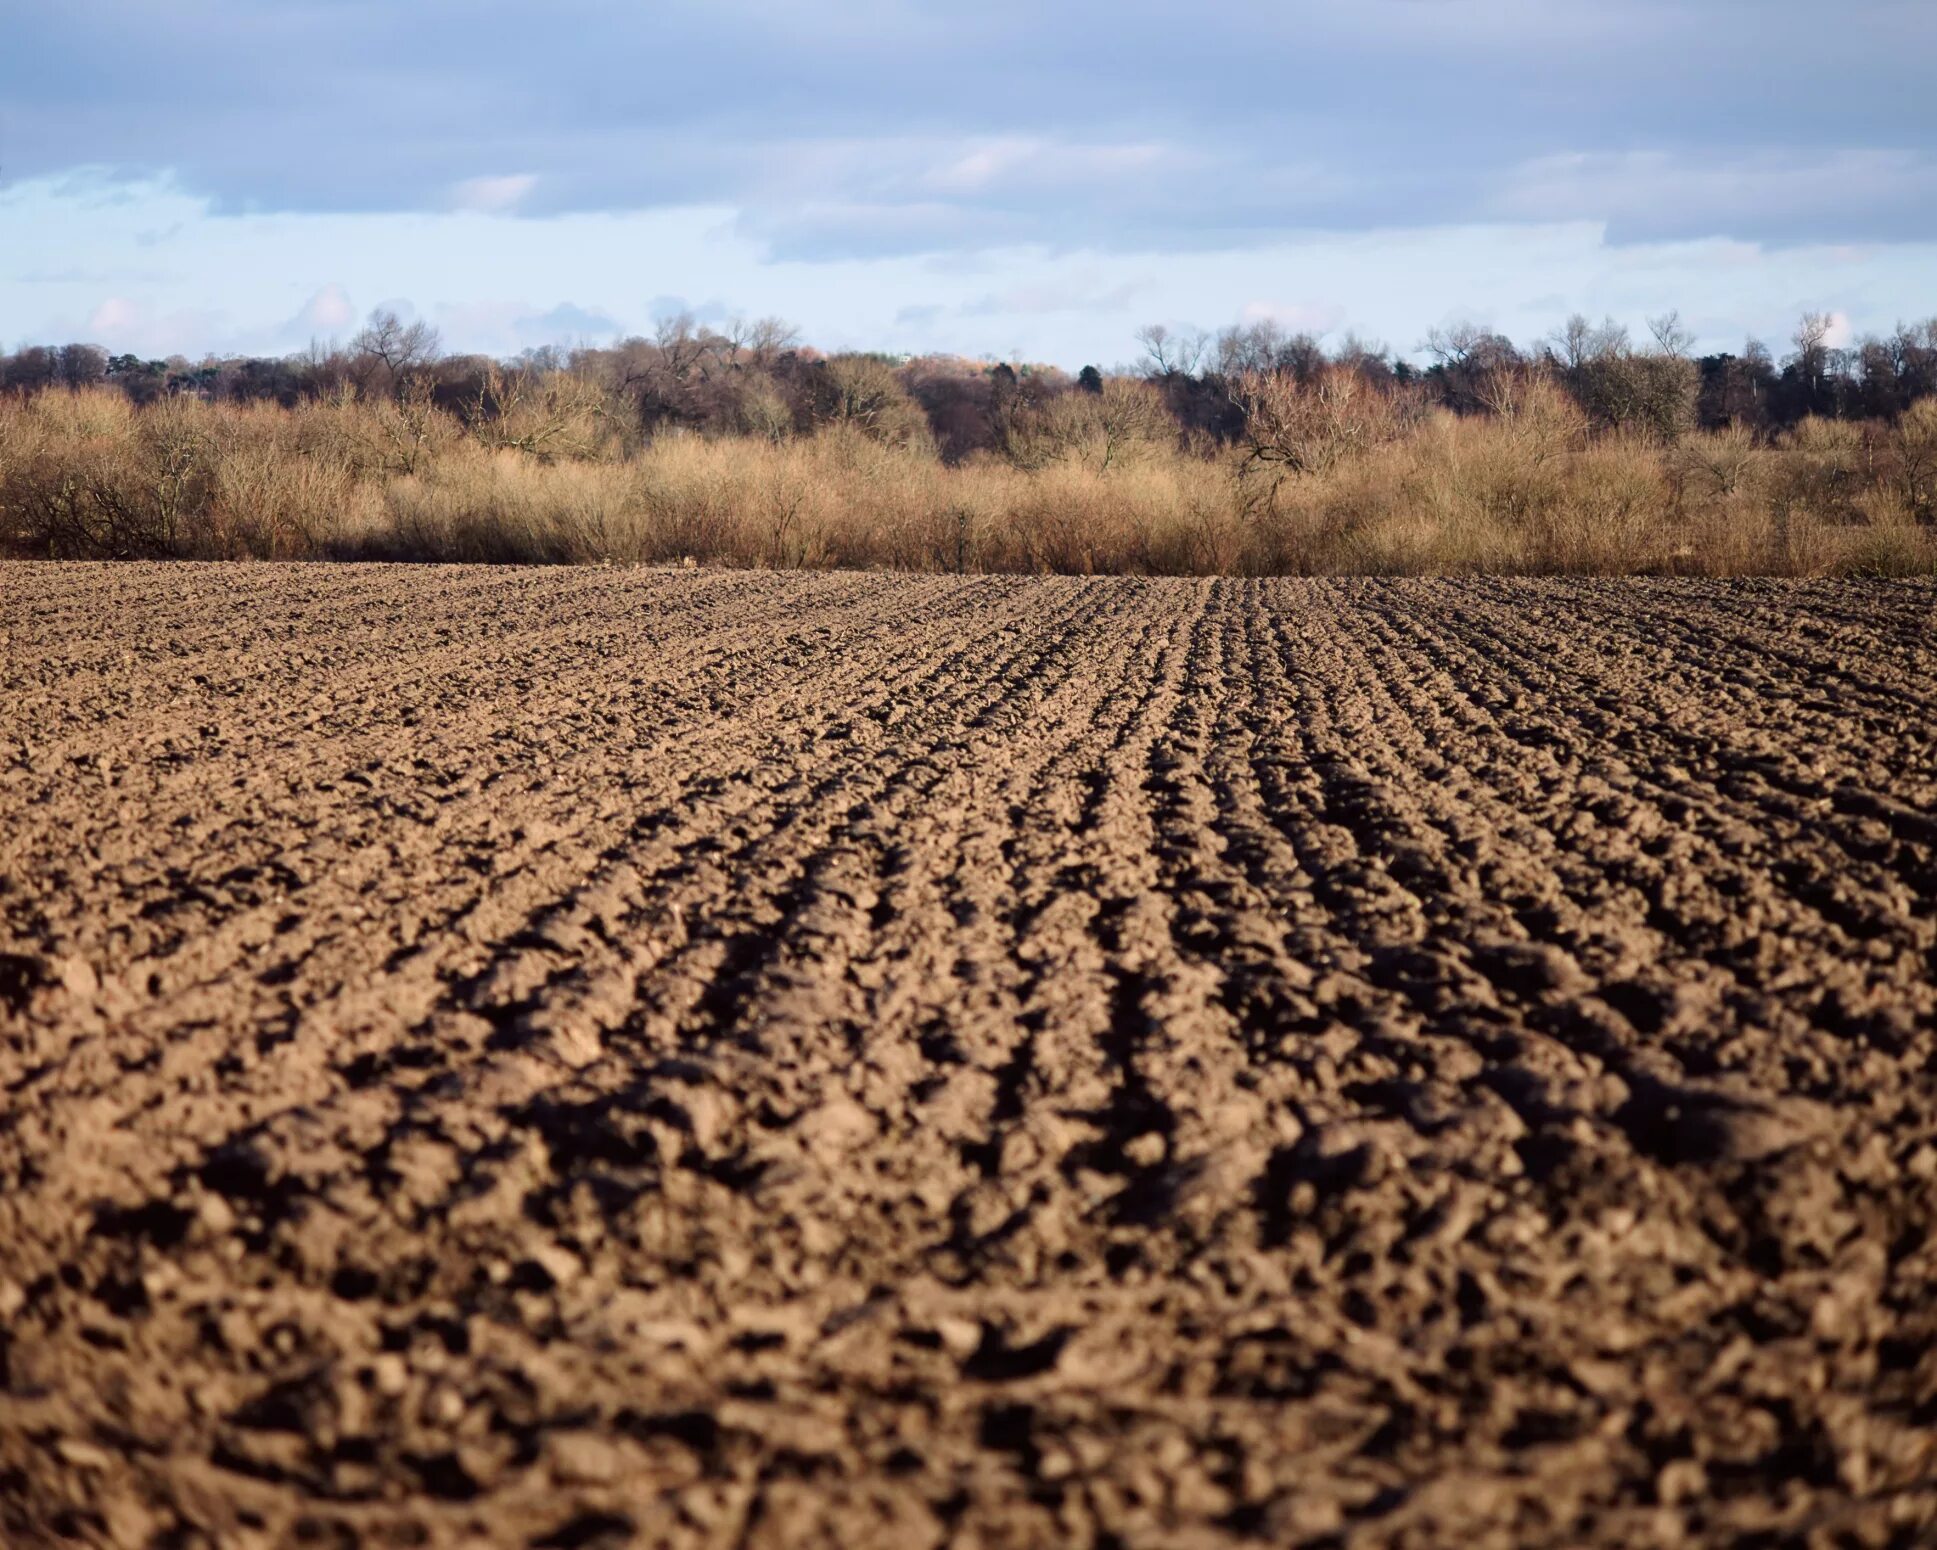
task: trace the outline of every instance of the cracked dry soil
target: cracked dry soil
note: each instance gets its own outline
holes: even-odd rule
[[[0,567],[0,1541],[10,1546],[1097,1546],[1918,1545],[1937,1541],[1937,588],[1919,584],[1065,580],[292,566]]]

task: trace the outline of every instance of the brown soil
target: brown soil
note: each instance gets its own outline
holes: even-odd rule
[[[7,566],[0,587],[0,1542],[138,1546],[976,1546],[1930,1544],[1937,1511],[1937,587],[1909,584],[1099,581],[395,568]]]

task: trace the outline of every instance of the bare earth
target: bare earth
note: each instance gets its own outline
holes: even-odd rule
[[[0,589],[0,1543],[141,1546],[974,1546],[1931,1544],[1937,1526],[1937,588],[1919,584],[1164,582],[397,568],[9,566]]]

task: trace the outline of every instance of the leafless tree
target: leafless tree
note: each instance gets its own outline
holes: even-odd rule
[[[674,382],[685,382],[697,371],[712,347],[706,330],[702,329],[691,311],[682,311],[659,321],[656,327],[653,342],[659,351],[661,367]]]
[[[736,319],[730,324],[726,334],[732,353],[736,357],[743,353],[752,365],[764,369],[785,352],[796,347],[799,342],[798,329],[778,317],[769,316],[752,320]]]
[[[1152,382],[1122,377],[1100,378],[1096,391],[1062,391],[1038,402],[1020,404],[997,426],[1002,452],[1017,468],[1038,469],[1056,464],[1084,465],[1099,473],[1177,442],[1177,428],[1159,388]]]
[[[1812,312],[1804,314],[1793,337],[1796,349],[1795,364],[1803,381],[1813,390],[1820,384],[1828,366],[1830,351],[1828,340],[1833,327],[1833,318],[1829,313]]]
[[[888,362],[877,356],[855,354],[830,357],[819,369],[815,386],[814,417],[819,423],[851,426],[872,439],[898,445],[921,445],[930,443],[929,426],[919,404],[912,398]]]
[[[1157,323],[1140,328],[1134,336],[1145,352],[1145,375],[1160,377],[1195,375],[1201,367],[1208,345],[1207,337],[1201,329],[1173,330],[1165,324]]]
[[[1359,373],[1339,366],[1329,366],[1308,382],[1280,372],[1245,372],[1231,383],[1231,399],[1243,415],[1246,455],[1242,467],[1252,509],[1269,509],[1287,477],[1323,473],[1391,436],[1399,422],[1393,398]]]
[[[1507,338],[1471,320],[1462,320],[1430,329],[1422,346],[1441,365],[1450,370],[1461,368],[1489,369],[1508,362],[1518,362],[1518,353]]]
[[[1677,310],[1670,310],[1647,320],[1657,350],[1663,357],[1686,358],[1691,354],[1695,341],[1693,333],[1683,323]]]
[[[1394,375],[1389,346],[1379,342],[1364,340],[1355,333],[1347,332],[1332,353],[1332,359],[1336,365],[1355,371],[1373,383],[1389,383]]]
[[[610,426],[605,399],[597,383],[588,377],[561,370],[522,366],[509,369],[491,366],[466,417],[470,429],[486,447],[517,449],[546,462],[561,456],[586,456],[605,440]]]
[[[357,355],[380,364],[393,379],[402,377],[414,368],[428,365],[437,359],[441,344],[437,330],[422,320],[406,323],[393,310],[379,309],[372,312],[365,326],[351,341],[351,350]]]
[[[1472,412],[1488,410],[1488,384],[1499,377],[1520,372],[1524,363],[1518,351],[1506,337],[1472,321],[1464,320],[1429,330],[1422,346],[1433,358],[1443,400],[1458,412]]]
[[[1326,364],[1325,352],[1317,337],[1308,332],[1290,333],[1274,320],[1267,317],[1248,324],[1230,326],[1220,332],[1215,343],[1215,371],[1228,380],[1247,372],[1287,372],[1305,381],[1317,374]]]
[[[1625,352],[1629,345],[1628,330],[1611,318],[1605,318],[1600,325],[1591,324],[1584,314],[1574,313],[1544,341],[1548,351],[1565,373],[1577,373],[1594,360]]]
[[[104,381],[108,372],[108,354],[102,347],[86,344],[67,344],[58,351],[58,376],[62,385],[72,389],[84,388]]]

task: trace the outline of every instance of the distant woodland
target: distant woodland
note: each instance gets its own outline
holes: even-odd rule
[[[1350,337],[1331,344],[1263,322],[1211,334],[1152,326],[1138,333],[1139,361],[1107,372],[950,357],[818,352],[775,319],[715,328],[684,315],[610,347],[532,350],[510,360],[446,353],[430,326],[378,311],[350,342],[288,357],[149,361],[79,343],[0,355],[0,550],[49,557],[196,556],[651,562],[1139,573],[1457,572],[1924,573],[1937,570],[1937,319],[1836,347],[1829,316],[1807,315],[1780,353],[1751,340],[1740,353],[1697,355],[1676,314],[1652,319],[1644,335],[1577,315],[1531,344],[1470,324],[1434,330],[1411,360]]]

